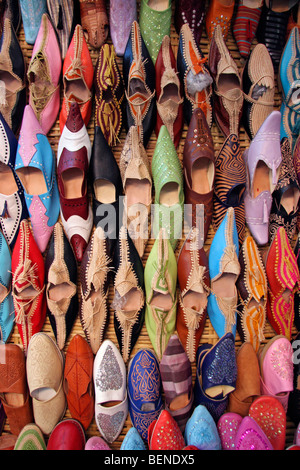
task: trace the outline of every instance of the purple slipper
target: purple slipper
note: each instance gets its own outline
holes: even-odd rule
[[[111,450],[111,449],[107,443],[106,444],[105,440],[98,436],[91,436],[87,441],[85,446],[85,450]]]
[[[235,442],[235,450],[273,450],[273,447],[265,434],[255,420],[249,416],[243,417],[243,419],[237,432]]]
[[[123,56],[124,54],[125,48],[128,41],[133,21],[137,20],[137,11],[136,0],[110,0],[110,34],[114,47],[115,51],[118,56]]]

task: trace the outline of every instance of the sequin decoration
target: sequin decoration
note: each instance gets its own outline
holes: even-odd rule
[[[142,36],[154,64],[155,64],[163,39],[165,35],[170,35],[171,22],[172,16],[171,1],[169,1],[166,9],[162,10],[157,10],[153,8],[149,7],[148,2],[142,0],[140,7],[139,20],[141,31]]]
[[[263,437],[252,428],[247,428],[242,434],[236,443],[236,450],[270,450],[270,448],[268,444],[264,441]]]
[[[124,415],[124,411],[119,411],[111,416],[106,414],[100,413],[97,414],[97,421],[99,428],[105,437],[106,441],[110,443],[114,441],[119,434],[120,430],[123,426],[125,417]]]
[[[177,424],[168,411],[164,410],[160,415],[154,427],[150,440],[150,450],[181,450],[185,446],[185,442],[182,434]]]
[[[200,450],[221,450],[221,442],[217,427],[212,417],[205,406],[200,405],[195,408],[192,416],[188,421],[186,426],[184,435],[186,444],[189,445],[194,445]]]
[[[219,385],[225,383],[223,382],[230,383],[235,382],[237,377],[237,369],[235,355],[235,348],[234,341],[229,337],[221,340],[217,347],[214,350],[214,358],[210,365],[206,368],[206,377],[211,384]]]
[[[293,350],[291,344],[287,341],[278,341],[274,343],[271,355],[271,364],[274,371],[281,379],[290,381],[291,383],[293,380],[293,361],[292,363]]]
[[[222,450],[235,450],[235,440],[237,432],[243,418],[239,415],[234,413],[225,413],[220,419],[217,425],[222,445]]]
[[[108,346],[104,354],[98,370],[96,376],[95,383],[97,388],[102,392],[109,390],[118,390],[122,387],[123,383],[122,374],[117,360],[111,347],[112,346]]]
[[[264,432],[275,450],[284,450],[285,446],[286,428],[286,414],[284,409],[280,402],[275,397],[265,396],[267,397],[262,396],[254,401],[249,410],[249,416],[253,418]]]

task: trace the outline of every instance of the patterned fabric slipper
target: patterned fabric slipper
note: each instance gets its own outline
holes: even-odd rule
[[[257,245],[252,237],[248,234],[243,243],[239,256],[239,260],[241,271],[237,281],[237,287],[240,301],[238,307],[237,328],[241,338],[245,342],[250,342],[257,353],[261,343],[264,339],[264,330],[266,318],[267,288],[268,290],[265,268]]]
[[[229,206],[234,208],[236,222],[239,238],[240,246],[243,241],[245,229],[245,208],[244,197],[246,186],[246,167],[244,162],[238,137],[234,134],[230,134],[226,139],[216,159],[215,164],[214,200],[214,207],[212,221],[214,229],[216,232],[224,217]]]

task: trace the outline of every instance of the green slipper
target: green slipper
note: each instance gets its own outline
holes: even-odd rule
[[[168,238],[164,229],[160,229],[158,238],[156,239],[150,252],[145,266],[144,275],[146,298],[145,325],[153,347],[158,358],[160,360],[168,343],[170,336],[174,333],[176,325],[177,297],[176,285],[177,283],[177,264],[175,255]]]
[[[139,22],[141,34],[154,64],[155,64],[163,39],[165,35],[170,36],[171,21],[172,15],[172,0],[141,0],[139,18]]]
[[[34,424],[28,424],[23,428],[18,437],[15,445],[14,450],[46,450],[46,446],[43,434],[39,427]]]
[[[152,159],[152,174],[155,191],[154,210],[152,217],[152,236],[156,239],[161,228],[165,229],[169,238],[173,250],[175,250],[178,241],[182,236],[182,230],[184,210],[184,202],[183,175],[181,165],[173,142],[165,125],[163,125],[160,130]]]

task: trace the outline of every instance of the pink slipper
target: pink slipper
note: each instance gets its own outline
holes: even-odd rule
[[[237,432],[235,442],[235,450],[273,450],[272,445],[263,431],[253,418],[247,416],[243,418],[243,419]]]
[[[227,412],[222,415],[218,421],[217,426],[219,434],[221,440],[222,450],[235,450],[235,440],[237,432],[243,419],[241,415],[233,412]]]
[[[260,354],[261,389],[261,395],[268,395],[277,398],[283,406],[285,413],[287,410],[289,394],[293,389],[293,350],[290,342],[284,335],[277,335],[270,340],[263,348]]]
[[[85,450],[111,450],[111,449],[104,439],[103,439],[99,436],[91,436],[87,441],[85,446]]]

